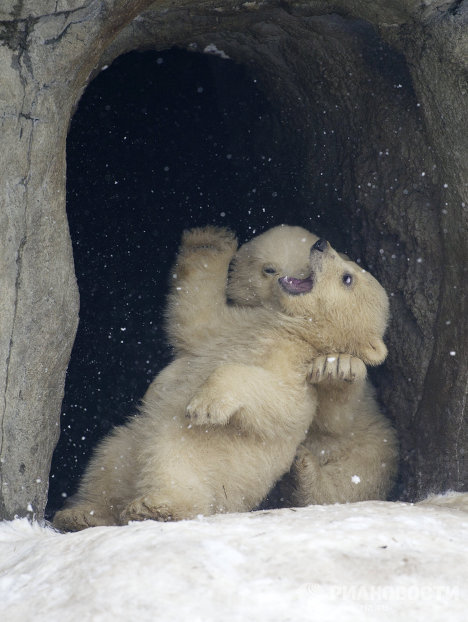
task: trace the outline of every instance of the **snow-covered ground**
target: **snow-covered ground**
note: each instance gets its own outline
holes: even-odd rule
[[[96,622],[108,620],[218,622],[254,620],[279,622],[308,620],[333,621],[461,621],[467,619],[468,597],[468,496],[453,495],[434,505],[373,502],[217,516],[175,523],[143,522],[121,527],[93,528],[80,533],[62,534],[23,519],[0,523],[0,620],[7,622],[43,621]]]

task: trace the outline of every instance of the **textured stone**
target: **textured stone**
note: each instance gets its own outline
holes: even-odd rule
[[[467,490],[465,452],[468,443],[465,410],[468,369],[466,287],[468,259],[466,105],[468,44],[466,3],[388,1],[249,3],[198,1],[148,3],[143,1],[65,2],[4,2],[0,11],[0,115],[2,148],[0,152],[0,439],[1,517],[43,512],[51,454],[56,441],[65,372],[78,320],[78,298],[65,210],[65,142],[69,122],[83,89],[101,67],[129,49],[163,49],[176,45],[201,52],[210,42],[250,69],[278,110],[277,132],[301,150],[303,184],[308,188],[311,212],[322,211],[330,239],[337,245],[350,240],[347,247],[377,274],[392,296],[392,322],[388,337],[390,359],[377,377],[383,405],[396,424],[402,443],[401,497],[412,498],[447,489]]]

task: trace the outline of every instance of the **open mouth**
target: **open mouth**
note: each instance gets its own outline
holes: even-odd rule
[[[286,276],[279,278],[279,282],[284,291],[291,295],[298,295],[310,292],[313,286],[313,276],[312,273],[309,277],[302,279],[291,277]]]

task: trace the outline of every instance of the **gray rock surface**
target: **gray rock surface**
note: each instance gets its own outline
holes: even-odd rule
[[[309,191],[311,211],[320,207],[330,221],[343,223],[340,235],[352,242],[353,253],[375,272],[392,296],[392,322],[388,337],[390,356],[378,379],[381,400],[399,430],[402,448],[402,497],[411,499],[448,489],[466,490],[468,477],[464,453],[468,445],[465,412],[468,371],[468,350],[466,289],[468,258],[466,101],[468,52],[468,10],[466,2],[409,2],[394,0],[325,2],[224,2],[186,0],[179,3],[111,0],[101,2],[5,0],[0,9],[0,391],[0,517],[43,513],[52,451],[57,439],[64,377],[78,321],[78,297],[65,209],[65,146],[68,124],[84,88],[102,66],[132,49],[163,49],[177,45],[202,52],[210,42],[253,72],[278,111],[277,132],[301,152],[303,180]]]

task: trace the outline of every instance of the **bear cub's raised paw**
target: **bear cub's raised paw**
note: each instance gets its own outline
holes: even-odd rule
[[[367,370],[365,365],[362,360],[349,354],[336,354],[330,354],[316,357],[312,361],[308,373],[308,380],[313,384],[319,383],[323,381],[354,382],[365,380],[367,374]]]
[[[200,251],[207,251],[226,252],[232,254],[237,250],[237,239],[233,232],[225,228],[207,226],[209,227],[197,228],[184,231],[182,238],[181,251],[184,255],[188,254],[197,253]]]

